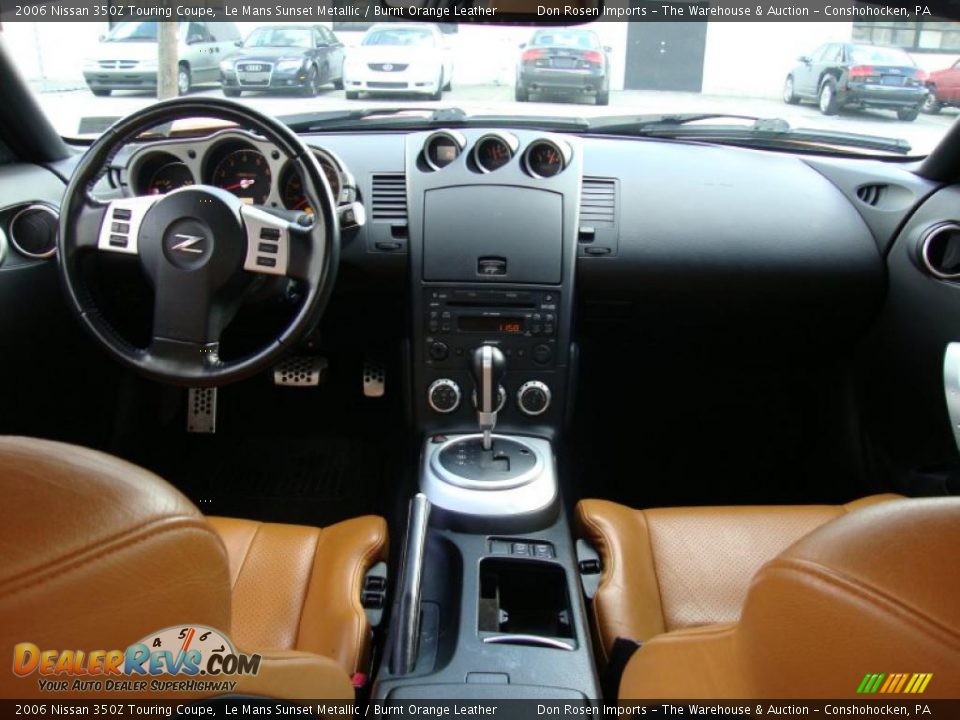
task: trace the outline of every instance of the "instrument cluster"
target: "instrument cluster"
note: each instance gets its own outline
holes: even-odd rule
[[[312,213],[304,194],[302,179],[293,164],[271,143],[253,134],[240,130],[226,130],[202,139],[154,141],[141,146],[131,156],[127,166],[129,187],[133,195],[165,194],[179,188],[197,184],[211,185],[231,192],[247,204],[272,206]],[[337,157],[325,149],[312,147],[328,182],[337,205],[352,203],[356,198],[356,190],[351,176]]]

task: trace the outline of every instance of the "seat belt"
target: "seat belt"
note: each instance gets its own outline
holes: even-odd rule
[[[616,637],[610,652],[608,661],[601,678],[601,690],[606,701],[611,702],[618,700],[619,687],[622,676],[627,665],[635,652],[641,648],[642,643],[620,637]]]

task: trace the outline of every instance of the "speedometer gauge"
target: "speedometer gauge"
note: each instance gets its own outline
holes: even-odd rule
[[[247,204],[266,204],[270,192],[272,175],[266,159],[260,152],[250,149],[241,149],[229,153],[222,158],[213,170],[212,185],[231,192]]]
[[[150,178],[147,184],[147,193],[153,195],[161,195],[182,187],[193,185],[194,181],[192,173],[185,163],[179,162],[171,162],[158,168]]]

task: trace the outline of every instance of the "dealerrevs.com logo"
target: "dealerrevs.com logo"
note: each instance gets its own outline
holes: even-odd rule
[[[216,629],[196,625],[170,627],[148,636],[122,650],[42,649],[32,642],[17,643],[13,653],[13,674],[21,678],[36,677],[40,691],[55,692],[200,692],[207,691],[228,692],[234,690],[237,681],[228,680],[226,676],[257,675],[262,656],[237,652],[228,637]]]

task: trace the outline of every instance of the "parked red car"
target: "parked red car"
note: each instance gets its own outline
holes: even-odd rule
[[[924,112],[935,114],[940,112],[943,107],[953,107],[960,106],[960,59],[949,68],[932,72],[929,77],[928,82],[929,93],[923,107]]]

